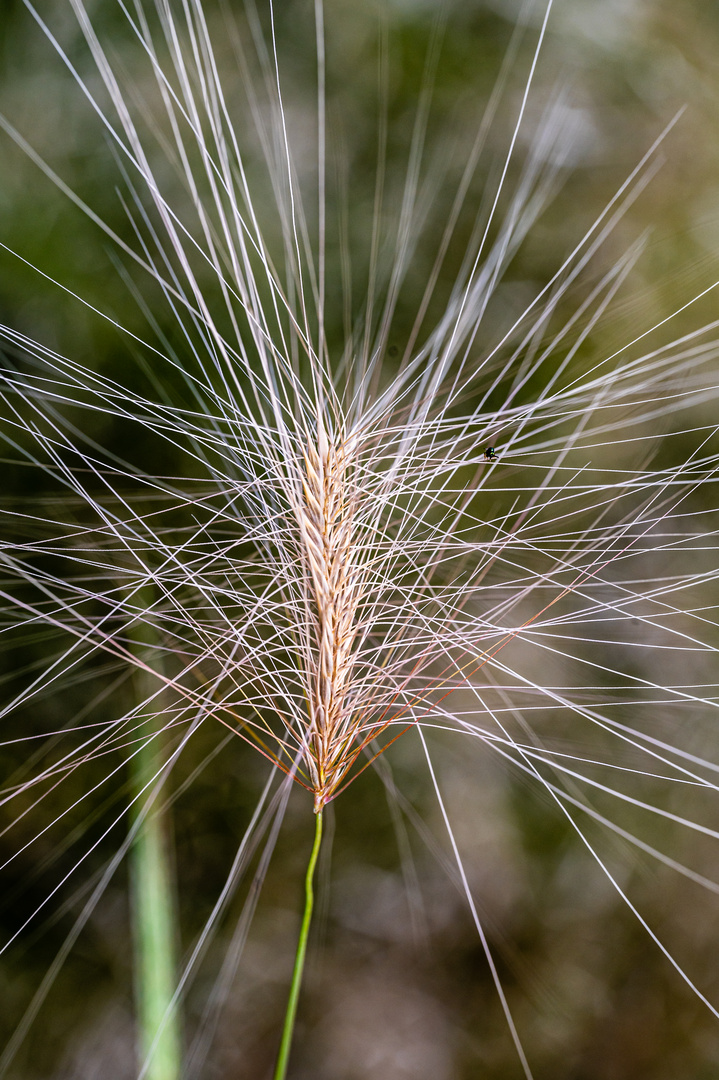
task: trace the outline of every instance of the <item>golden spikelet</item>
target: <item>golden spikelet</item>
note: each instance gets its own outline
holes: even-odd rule
[[[304,454],[304,474],[301,479],[301,495],[295,507],[301,542],[301,558],[306,570],[306,601],[311,639],[307,670],[308,725],[305,752],[317,813],[336,788],[349,764],[347,756],[360,722],[352,703],[353,644],[357,631],[356,617],[361,590],[361,575],[358,563],[355,520],[356,497],[351,481],[352,461],[345,444],[333,445],[320,430],[316,446],[309,445]]]

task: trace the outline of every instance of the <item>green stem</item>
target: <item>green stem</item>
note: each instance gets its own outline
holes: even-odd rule
[[[278,1057],[273,1080],[285,1080],[296,1016],[314,901],[313,881],[322,837],[322,810],[316,814],[315,838],[305,878],[305,905],[298,944]]]
[[[165,761],[161,717],[152,714],[142,727],[142,746],[131,759],[131,785],[138,798],[133,807],[134,819],[144,814],[131,853],[131,904],[135,960],[135,980],[139,1054],[144,1080],[179,1080],[182,1071],[179,1009],[173,999],[176,982],[176,911],[167,817],[150,804],[155,784]],[[137,700],[150,699],[158,688],[154,672],[162,662],[157,653],[154,627],[140,621],[127,629],[133,650],[140,663],[133,680]],[[147,590],[142,598],[150,610],[152,598]],[[155,710],[159,704],[156,699],[148,707]]]
[[[174,898],[165,822],[162,815],[150,809],[140,828],[132,852],[132,902],[135,946],[135,973],[139,1036],[139,1050],[143,1065],[147,1061],[146,1080],[178,1080],[181,1072],[180,1057],[179,1017],[173,1001],[175,986],[175,951]],[[133,761],[133,780],[136,787],[144,786],[158,771],[163,762],[157,739],[143,748]],[[142,797],[136,805],[138,813],[146,800]]]

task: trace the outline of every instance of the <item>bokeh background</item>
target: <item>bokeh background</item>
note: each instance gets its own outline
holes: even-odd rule
[[[333,805],[291,1074],[297,1080],[507,1080],[521,1075],[479,940],[452,871],[447,840],[418,742],[409,737],[394,746],[387,761],[405,803],[389,801],[381,777],[368,772]],[[620,223],[570,304],[638,237],[646,235],[646,248],[627,286],[591,340],[595,354],[608,354],[719,279],[719,5],[702,2],[557,0],[516,151],[520,166],[550,100],[560,91],[573,140],[554,198],[524,243],[499,294],[498,321],[541,288],[670,119],[685,110],[664,143],[662,167]],[[683,983],[544,795],[482,747],[435,734],[430,742],[475,896],[536,1080],[709,1080],[719,1069],[719,1024]],[[146,319],[122,274],[112,245],[6,134],[0,138],[0,321],[129,386],[145,386],[135,350],[93,306],[131,330],[146,334]],[[348,237],[357,297],[366,281],[377,152],[379,26],[386,25],[388,46],[387,203],[398,207],[427,50],[439,7],[430,0],[390,0],[385,4],[327,3],[328,115],[349,207]],[[136,1075],[131,934],[127,868],[121,866],[77,942],[7,1075],[18,1078],[128,1078]],[[292,795],[237,973],[209,1019],[214,1033],[198,1077],[258,1080],[270,1074],[292,962],[312,820],[309,799],[299,790]],[[131,238],[121,199],[124,183],[96,117],[21,2],[0,3],[0,110],[57,174],[122,236]],[[401,350],[425,283],[454,188],[519,15],[519,2],[450,2],[429,117],[424,162],[437,182],[393,331]],[[231,742],[182,790],[197,764],[225,734],[207,729],[175,772],[177,799],[168,813],[177,888],[179,954],[186,955],[218,895],[267,775],[264,762],[243,744]],[[719,898],[661,867],[614,837],[607,850],[623,888],[712,1001],[719,1003]],[[117,812],[126,790],[102,788],[18,855],[3,871],[0,923],[7,937],[56,886]],[[124,824],[111,833],[0,960],[0,1027],[9,1039],[121,837]],[[292,140],[301,179],[313,181],[316,70],[311,3],[284,0],[277,4],[278,38]],[[27,733],[47,752],[44,733],[129,699],[133,687],[119,667],[98,670],[7,721],[8,740]],[[2,810],[1,861],[13,854],[107,771],[122,764],[119,751],[23,814],[16,799]],[[188,1045],[207,1021],[206,1008],[250,889],[251,876],[238,891],[182,1008]],[[502,165],[541,19],[536,11],[517,53],[477,178],[477,188]],[[206,4],[243,148],[259,162],[259,148],[244,108],[226,11],[246,36],[245,10],[232,1]],[[4,507],[57,505],[58,494],[41,471],[19,465],[7,448],[1,468]],[[129,447],[123,426],[83,415],[93,438],[108,449],[167,475],[177,471],[169,451],[141,441]],[[717,848],[664,822],[641,821],[642,835],[711,877]],[[73,65],[99,89],[69,2],[47,0],[42,9]],[[99,0],[88,7],[142,92],[145,75],[115,3]],[[48,642],[40,636],[15,641],[0,654],[4,685],[10,697],[39,663]],[[436,306],[446,300],[477,205],[470,196],[458,240],[439,281]],[[0,766],[9,779],[32,765],[36,744],[2,744]],[[717,297],[710,295],[671,324],[673,337],[714,318]],[[330,265],[330,331],[342,339],[342,298],[337,257]],[[691,738],[695,754],[712,757],[714,725],[710,716],[696,716]],[[638,783],[637,793],[671,810],[681,796]],[[153,316],[173,341],[171,316],[159,304]],[[716,803],[706,799],[695,812],[716,825]],[[708,403],[692,423],[711,423],[716,406]],[[706,663],[696,681],[717,678]],[[636,451],[608,448],[607,459]],[[272,228],[270,199],[261,209]]]

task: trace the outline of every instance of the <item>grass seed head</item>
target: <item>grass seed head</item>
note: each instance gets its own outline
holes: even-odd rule
[[[341,778],[359,722],[352,704],[353,643],[356,635],[356,619],[360,590],[360,572],[358,562],[358,541],[354,521],[355,496],[351,480],[351,465],[343,444],[330,442],[321,429],[315,445],[309,444],[304,454],[304,473],[295,510],[300,540],[299,558],[306,578],[306,601],[309,626],[314,645],[309,654],[307,677],[308,716],[305,755],[315,799],[315,810],[320,809]]]

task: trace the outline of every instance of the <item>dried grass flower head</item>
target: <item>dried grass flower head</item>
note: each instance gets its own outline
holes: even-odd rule
[[[449,149],[433,106],[445,15],[433,21],[413,93],[411,123],[392,97],[386,25],[377,33],[378,138],[369,187],[353,187],[367,148],[350,146],[328,104],[343,96],[326,46],[323,5],[313,10],[313,102],[292,94],[281,51],[291,15],[249,3],[237,20],[198,0],[117,5],[120,37],[109,43],[94,12],[70,0],[76,23],[73,51],[28,3],[110,147],[121,178],[122,225],[83,201],[5,118],[1,127],[115,247],[118,268],[146,327],[93,310],[123,341],[121,376],[105,363],[80,362],[10,326],[0,328],[7,360],[0,373],[4,438],[13,456],[42,476],[46,491],[33,507],[8,505],[16,533],[2,548],[7,631],[27,646],[41,626],[52,644],[18,689],[16,678],[2,716],[26,726],[56,693],[71,696],[85,677],[94,690],[80,709],[40,733],[44,748],[5,792],[14,828],[68,781],[67,812],[115,783],[123,805],[67,869],[58,890],[125,821],[125,764],[162,742],[163,750],[129,796],[147,818],[182,767],[181,795],[220,748],[243,739],[271,763],[271,774],[224,885],[177,981],[181,998],[260,839],[269,836],[256,881],[261,883],[293,781],[305,788],[317,815],[406,733],[416,740],[458,884],[480,939],[525,1075],[532,1075],[496,965],[434,755],[433,737],[492,756],[541,797],[694,993],[716,1014],[709,995],[638,910],[606,850],[617,840],[711,892],[717,888],[657,834],[669,820],[679,833],[717,839],[693,798],[716,795],[716,764],[675,719],[714,711],[716,622],[704,595],[717,581],[713,524],[698,544],[699,523],[713,521],[717,425],[702,412],[716,402],[716,324],[687,326],[713,282],[638,327],[620,306],[646,241],[617,242],[633,205],[655,176],[659,154],[677,120],[671,118],[551,266],[522,256],[576,159],[579,134],[566,90],[552,91],[541,115],[532,103],[551,4],[532,22],[527,6],[507,42],[507,58],[468,139]],[[95,905],[133,838],[111,857]],[[52,892],[22,917],[15,936],[48,906]],[[134,698],[112,696],[132,671]],[[71,786],[85,770],[98,770],[78,795]],[[395,106],[401,156],[388,134]],[[230,730],[205,756],[203,738]],[[644,832],[635,811],[655,822]]]

